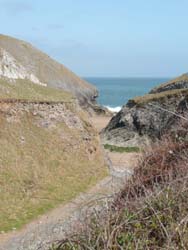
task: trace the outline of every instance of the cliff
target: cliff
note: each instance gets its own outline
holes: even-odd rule
[[[0,77],[10,79],[21,79],[28,80],[35,83],[40,85],[47,86],[64,90],[69,92],[76,96],[80,103],[87,106],[89,104],[95,102],[95,99],[98,94],[96,88],[80,78],[61,64],[54,60],[44,53],[39,50],[35,48],[30,44],[26,42],[4,35],[0,35]]]
[[[185,75],[153,89],[149,94],[129,100],[127,104],[123,106],[122,110],[116,115],[112,119],[108,125],[103,131],[102,136],[104,143],[115,145],[128,146],[135,146],[142,145],[152,140],[159,139],[165,134],[175,130],[176,132],[178,129],[178,123],[186,121],[188,106],[188,88],[187,90],[188,79],[187,75]],[[182,132],[185,136],[186,131]]]

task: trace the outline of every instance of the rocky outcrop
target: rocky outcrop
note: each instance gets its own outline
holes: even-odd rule
[[[101,116],[111,117],[113,114],[109,109],[103,106],[96,104],[94,105],[92,105],[92,109],[95,113],[96,115]]]
[[[35,83],[41,84],[56,88],[62,89],[70,92],[75,95],[82,105],[84,105],[87,103],[91,104],[95,102],[95,99],[98,95],[97,89],[85,81],[81,79],[76,75],[61,64],[57,62],[28,43],[8,36],[0,35],[0,77],[6,77],[10,79],[27,79]]]
[[[181,89],[188,88],[188,74],[186,73],[179,77],[171,80],[171,81],[168,82],[160,85],[154,88],[150,91],[150,94],[161,93],[159,92],[167,91],[175,89]]]
[[[128,146],[136,146],[144,144],[148,142],[157,138],[161,138],[161,136],[170,131],[178,128],[178,124],[182,121],[186,121],[186,119],[188,108],[188,89],[183,88],[179,89],[179,85],[170,84],[172,90],[168,91],[161,90],[161,88],[155,89],[156,94],[149,94],[141,97],[137,97],[129,101],[122,109],[118,114],[113,117],[107,127],[102,131],[102,136],[104,143],[115,145]]]

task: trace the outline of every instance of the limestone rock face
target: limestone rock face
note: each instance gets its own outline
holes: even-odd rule
[[[157,93],[157,88],[155,89],[156,93],[154,94],[150,94],[130,100],[128,102],[122,109],[118,114],[113,117],[107,127],[102,131],[102,136],[104,143],[115,145],[124,146],[137,146],[148,142],[157,138],[161,138],[161,136],[170,131],[178,129],[179,124],[181,121],[185,121],[188,112],[188,89],[184,88],[184,84],[180,90],[179,85],[175,85],[171,84],[171,90],[165,91],[158,91],[161,93]]]
[[[25,79],[29,80],[34,83],[45,86],[47,85],[45,83],[41,83],[39,79],[34,75],[31,73],[27,72],[26,68],[23,66],[18,62],[17,62],[15,58],[5,50],[2,48],[0,48],[0,75],[1,79],[3,77],[10,79]]]
[[[61,64],[51,58],[28,43],[8,36],[0,35],[0,77],[5,77],[11,79],[28,79],[33,82],[39,84],[46,85],[52,87],[62,89],[71,92],[79,101],[82,104],[94,103],[98,93],[96,88],[80,78]]]

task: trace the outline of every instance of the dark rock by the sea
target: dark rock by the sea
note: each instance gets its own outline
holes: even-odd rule
[[[188,107],[188,77],[186,82],[184,74],[184,85],[181,81],[181,88],[179,87],[180,82],[178,78],[175,80],[170,82],[170,88],[169,83],[161,85],[150,92],[155,94],[148,94],[144,96],[135,98],[129,101],[122,109],[119,113],[113,117],[107,127],[103,130],[101,135],[104,143],[115,145],[124,146],[136,146],[140,145],[145,144],[156,139],[160,139],[163,134],[178,130],[179,124],[181,122],[188,123],[188,119],[186,122],[186,118]],[[167,91],[161,90],[163,86],[168,86]]]

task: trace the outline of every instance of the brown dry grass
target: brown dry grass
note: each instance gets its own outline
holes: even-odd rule
[[[188,157],[188,142],[175,142],[171,139],[165,137],[162,142],[155,143],[151,149],[146,150],[145,155],[144,153],[143,159],[139,166],[140,167],[135,168],[133,178],[132,176],[131,185],[129,182],[121,193],[121,197],[129,195],[131,196],[129,198],[140,195],[142,196],[146,189],[151,191],[155,188],[155,184],[158,185],[162,185],[167,183],[173,180],[181,173],[186,171],[188,166],[185,164]]]
[[[130,100],[129,100],[128,104],[135,105],[140,105],[145,104],[149,102],[156,101],[161,101],[167,98],[176,97],[183,95],[184,96],[188,96],[188,89],[173,89],[175,90],[171,90],[158,93],[152,94],[147,94],[143,96],[139,96],[134,98]]]
[[[104,211],[100,214],[96,212],[83,227],[82,231],[76,235],[70,236],[57,244],[55,249],[62,250],[72,250],[70,249],[84,250],[88,249],[97,250],[105,249],[106,250],[133,250],[138,249],[165,250],[188,249],[188,154],[188,143],[181,141],[174,141],[166,138],[159,144],[155,144],[152,149],[146,152],[142,162],[136,169],[132,179],[128,181],[123,190],[115,197],[114,202],[109,204],[108,209]]]
[[[164,83],[159,85],[159,86],[154,89],[155,90],[159,89],[157,88],[165,87],[169,85],[173,84],[177,82],[182,82],[180,81],[184,82],[188,81],[188,75],[186,74],[184,74],[176,78]]]

